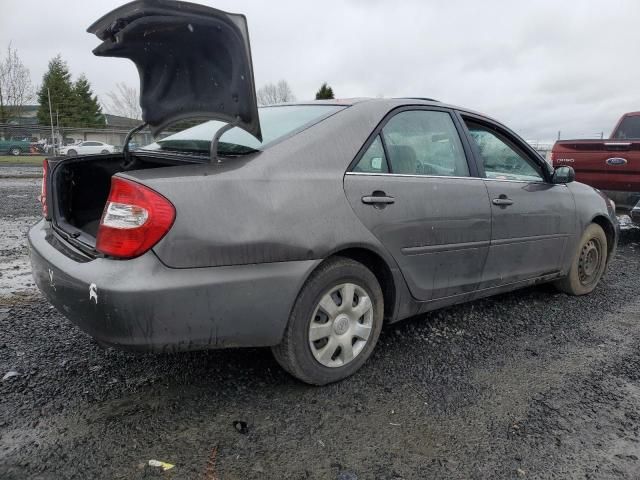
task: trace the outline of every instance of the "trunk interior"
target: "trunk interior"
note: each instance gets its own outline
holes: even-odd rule
[[[54,202],[53,219],[58,231],[62,231],[69,236],[68,240],[76,240],[89,247],[94,248],[99,224],[110,190],[112,175],[121,172],[172,166],[186,163],[175,160],[133,157],[134,161],[130,167],[124,168],[122,154],[110,156],[90,157],[66,159],[56,166],[51,181],[51,189]]]

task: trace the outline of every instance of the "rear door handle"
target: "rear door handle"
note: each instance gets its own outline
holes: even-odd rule
[[[505,195],[502,195],[498,198],[496,198],[491,201],[494,205],[506,207],[512,205],[514,202],[506,197]]]
[[[395,201],[394,197],[388,196],[363,196],[361,201],[365,204],[385,204],[383,205],[389,204],[393,204]]]

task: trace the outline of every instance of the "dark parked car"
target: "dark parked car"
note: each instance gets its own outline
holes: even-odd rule
[[[394,322],[423,312],[542,282],[552,282],[568,294],[581,295],[593,291],[617,245],[617,222],[610,202],[593,188],[574,182],[571,167],[553,168],[511,130],[483,115],[430,100],[411,98],[316,102],[257,108],[245,17],[190,4],[145,1],[131,3],[105,16],[89,29],[104,40],[95,53],[133,58],[142,76],[141,106],[152,131],[195,114],[216,118],[130,152],[47,160],[42,195],[44,218],[28,232],[34,276],[40,289],[61,312],[103,344],[132,349],[166,351],[245,346],[270,346],[280,364],[297,378],[313,384],[326,384],[346,377],[361,367],[373,350],[384,322]],[[156,74],[168,65],[175,76]]]
[[[31,141],[26,138],[0,138],[0,154],[7,154],[17,156],[30,153],[30,149]]]

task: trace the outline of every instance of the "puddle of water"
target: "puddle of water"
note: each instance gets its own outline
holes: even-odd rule
[[[37,220],[32,217],[19,217],[14,219],[6,218],[2,220],[2,234],[0,237],[0,297],[10,296],[19,292],[33,292],[36,288],[32,277],[28,254],[28,250],[26,246],[26,233],[32,224]]]
[[[0,179],[2,179],[2,186],[5,188],[23,188],[38,187],[41,183],[41,179],[26,177],[28,178],[14,177],[4,178],[1,174],[7,170],[1,167],[0,169]]]
[[[0,178],[12,179],[21,178],[41,178],[42,174],[42,166],[2,166],[0,169]]]

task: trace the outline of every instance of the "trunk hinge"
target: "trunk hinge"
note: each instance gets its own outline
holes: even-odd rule
[[[133,136],[148,125],[146,121],[140,125],[137,126],[128,132],[125,138],[123,148],[123,162],[122,167],[126,169],[131,166],[132,162],[130,162],[129,157],[129,144]]]
[[[210,152],[210,163],[221,162],[221,161],[218,157],[217,153],[219,141],[222,135],[231,129],[235,127],[241,122],[241,118],[238,115],[234,121],[225,125],[218,130],[214,136],[211,143]]]

